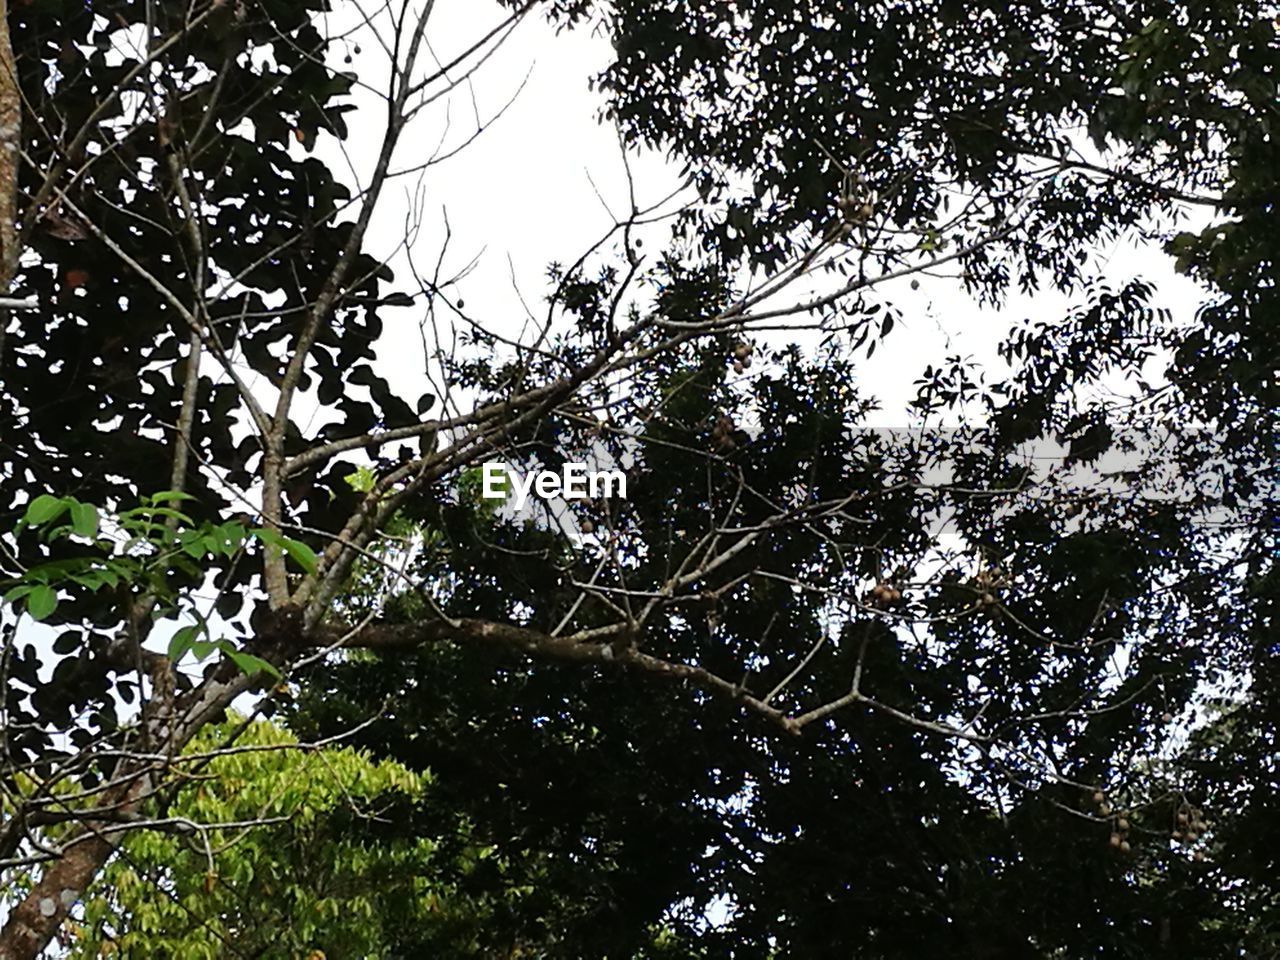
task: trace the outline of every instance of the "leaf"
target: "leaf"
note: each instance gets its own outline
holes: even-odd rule
[[[72,500],[70,510],[73,531],[76,535],[93,540],[97,535],[99,528],[99,518],[97,509],[94,505]]]
[[[318,570],[318,558],[314,551],[306,544],[296,540],[286,538],[282,539],[282,545],[287,554],[308,574],[315,575]]]
[[[229,521],[213,528],[212,535],[214,545],[213,552],[220,552],[229,557],[233,556],[241,547],[247,534],[246,528],[237,521]]]
[[[35,620],[39,621],[43,620],[53,613],[58,603],[56,592],[50,587],[45,585],[41,585],[33,588],[27,596],[26,600],[27,612]]]
[[[252,536],[261,542],[265,545],[283,549],[283,542],[284,538],[276,531],[266,528],[257,528],[252,531]]]
[[[206,537],[199,530],[185,530],[180,533],[178,538],[181,549],[188,555],[194,559],[201,559],[207,551]]]
[[[376,481],[376,476],[372,470],[365,466],[360,466],[352,473],[344,477],[344,481],[357,493],[368,493],[373,487]]]
[[[232,520],[219,525],[217,528],[225,539],[232,541],[238,546],[244,541],[248,534],[247,528],[240,521]]]
[[[144,503],[151,505],[183,501],[190,501],[198,499],[192,495],[179,491],[167,490],[142,498]]]
[[[112,588],[117,587],[123,578],[131,576],[133,572],[126,564],[119,563],[115,561],[108,561],[106,566],[98,572],[104,584]]]
[[[55,640],[52,646],[55,653],[62,655],[66,655],[72,653],[81,645],[83,638],[79,632],[72,630],[60,634]]]
[[[279,670],[273,665],[262,658],[227,647],[223,647],[224,651],[241,672],[249,676],[264,672],[278,679],[282,676]]]
[[[137,516],[141,516],[150,519],[157,517],[162,517],[172,519],[189,526],[194,522],[191,517],[179,511],[161,507],[138,507],[120,514],[120,519],[130,519]]]
[[[8,603],[25,597],[35,589],[35,585],[25,584],[21,584],[12,588],[3,595],[3,602]]]
[[[41,494],[30,502],[22,520],[28,525],[39,526],[58,518],[69,506],[66,500],[47,494]]]
[[[198,625],[189,625],[181,628],[175,632],[169,643],[167,653],[170,660],[175,663],[189,652],[203,628]]]
[[[318,558],[312,549],[304,543],[284,537],[277,532],[266,528],[252,530],[252,535],[261,542],[269,546],[282,550],[300,566],[306,573],[314,575],[318,569]]]
[[[102,570],[91,569],[81,573],[72,573],[68,575],[68,579],[95,592],[106,584],[106,579]]]

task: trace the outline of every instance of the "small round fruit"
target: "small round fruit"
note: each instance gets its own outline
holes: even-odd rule
[[[1130,828],[1130,824],[1128,820],[1122,817],[1117,822],[1117,828],[1122,832],[1128,831]]]
[[[1127,841],[1122,841],[1119,846],[1119,848],[1122,853],[1127,854],[1131,852],[1131,844]]]
[[[1110,805],[1104,802],[1100,805],[1099,810],[1100,815],[1105,817],[1111,815],[1112,809]]]
[[[1114,848],[1120,848],[1123,841],[1123,839],[1118,833],[1111,833],[1109,840],[1110,845]]]
[[[1092,799],[1093,803],[1099,805],[1105,802],[1105,795],[1101,790],[1093,792]]]
[[[920,283],[918,279],[913,278],[911,281],[910,286],[913,291],[920,289]]]
[[[743,361],[739,360],[734,360],[732,366],[734,373],[739,374],[743,373],[745,369],[745,365]]]

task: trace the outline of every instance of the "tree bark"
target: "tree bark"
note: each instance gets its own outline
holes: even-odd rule
[[[21,103],[16,66],[12,50],[8,24],[9,0],[0,0],[0,297],[7,294],[17,269],[19,257],[16,216],[21,137]],[[8,321],[8,310],[0,308],[0,362],[3,362],[5,334]]]
[[[49,866],[33,889],[11,913],[0,933],[0,960],[35,960],[51,941],[67,918],[69,912],[115,849],[115,840],[100,836],[89,836]]]
[[[6,292],[15,273],[18,261],[16,213],[17,189],[21,136],[21,101],[15,62],[10,39],[8,22],[9,0],[0,0],[0,289],[0,293]]]

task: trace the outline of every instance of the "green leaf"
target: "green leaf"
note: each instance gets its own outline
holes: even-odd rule
[[[38,526],[45,524],[57,518],[67,509],[69,504],[66,500],[47,494],[41,494],[30,502],[22,520],[29,525]]]
[[[108,586],[113,588],[117,586],[123,578],[131,576],[133,572],[127,564],[113,561],[108,561],[105,567],[99,571],[102,581]]]
[[[171,490],[167,490],[142,498],[143,502],[151,505],[171,502],[190,501],[198,499],[192,495],[183,492]]]
[[[30,594],[37,587],[29,584],[21,584],[12,588],[3,595],[3,602],[8,603],[22,598]]]
[[[91,569],[81,573],[72,573],[68,575],[68,579],[91,590],[96,591],[106,584],[106,579],[105,572],[101,570]]]
[[[312,549],[304,543],[281,536],[278,532],[265,528],[252,530],[252,535],[261,542],[268,546],[282,550],[298,564],[306,573],[314,575],[318,569],[318,558]]]
[[[261,542],[265,545],[272,546],[283,549],[283,542],[284,538],[276,531],[266,528],[257,528],[252,531],[252,536]]]
[[[352,473],[344,477],[344,481],[357,493],[368,493],[373,487],[376,481],[376,476],[372,470],[366,466],[360,466]]]
[[[76,535],[90,539],[96,538],[99,528],[99,522],[98,511],[93,505],[73,500],[70,505],[70,511],[73,531]]]
[[[74,573],[82,573],[91,568],[93,561],[87,558],[80,557],[48,562],[34,566],[28,569],[25,575],[25,579],[45,583],[49,583]]]
[[[318,570],[318,558],[314,551],[306,544],[292,539],[285,538],[282,543],[284,550],[307,574],[314,575]]]
[[[119,518],[123,520],[141,516],[150,519],[161,517],[172,519],[189,526],[195,522],[188,515],[176,510],[162,507],[138,507],[120,514]]]
[[[230,648],[224,647],[224,652],[243,673],[249,676],[264,672],[276,678],[281,678],[280,671],[273,665],[259,657]]]
[[[183,530],[177,538],[181,549],[193,559],[201,559],[207,551],[206,537],[198,530]]]
[[[189,625],[181,628],[175,632],[168,646],[168,658],[175,663],[189,652],[203,628],[198,625]]]
[[[53,613],[58,603],[56,592],[49,586],[41,585],[33,588],[26,597],[27,612],[32,618],[38,621],[43,620]]]
[[[233,556],[241,547],[247,535],[247,529],[237,521],[230,521],[213,528],[213,534],[217,540],[217,548],[227,557]]]

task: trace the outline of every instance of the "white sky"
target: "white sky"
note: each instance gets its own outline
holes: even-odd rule
[[[607,64],[612,53],[607,38],[579,30],[558,34],[538,16],[526,20],[467,87],[414,121],[399,155],[401,167],[433,152],[441,140],[455,144],[474,130],[474,111],[487,120],[524,84],[512,108],[457,157],[431,170],[422,182],[425,216],[415,255],[419,263],[433,263],[441,245],[445,212],[453,234],[448,262],[457,269],[479,256],[474,270],[458,287],[470,315],[506,333],[516,333],[525,316],[512,279],[535,314],[545,308],[545,268],[550,261],[571,262],[612,223],[591,183],[615,209],[624,209],[626,182],[615,131],[597,121],[604,100],[587,90],[589,78]],[[902,309],[903,319],[862,372],[865,387],[885,401],[876,425],[907,426],[906,403],[913,395],[912,382],[925,365],[953,353],[971,356],[993,371],[1002,368],[994,350],[1011,324],[1023,318],[1062,317],[1071,301],[1055,292],[1013,297],[1002,311],[980,309],[950,280],[925,278],[916,292],[905,278],[878,289]],[[1187,321],[1203,297],[1193,282],[1174,273],[1171,260],[1160,251],[1124,240],[1099,253],[1109,278],[1119,281],[1140,274],[1157,281],[1161,302]],[[433,54],[446,61],[503,19],[504,11],[490,0],[439,0],[429,33]],[[388,311],[380,370],[416,398],[420,353],[416,309]],[[413,178],[402,179],[375,219],[370,238],[371,251],[388,254],[403,237],[403,218],[412,198]],[[667,195],[681,180],[675,166],[652,154],[631,158],[641,205]],[[371,169],[381,131],[379,110],[361,110],[346,115],[354,133],[346,148],[358,171]],[[376,84],[387,60],[375,43],[364,41],[352,67]],[[647,250],[660,249],[665,228],[656,228]]]

